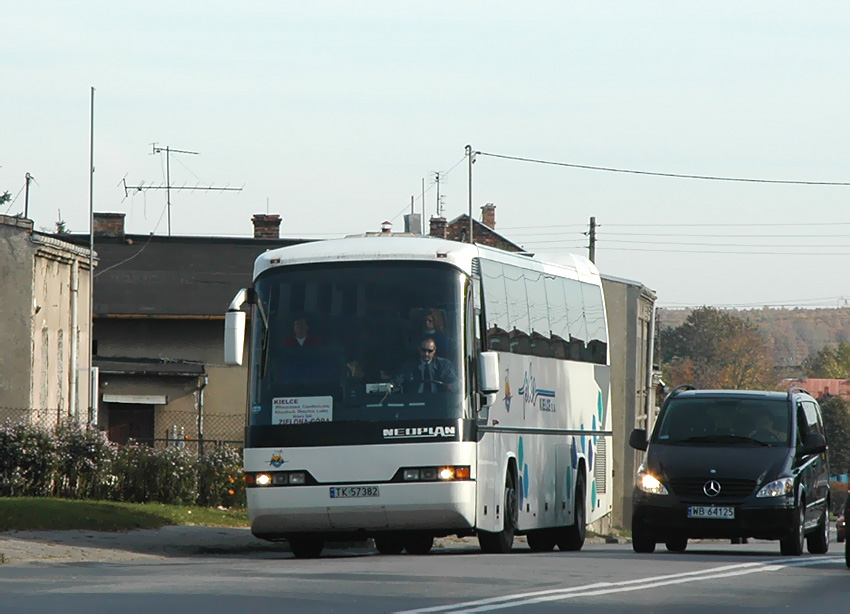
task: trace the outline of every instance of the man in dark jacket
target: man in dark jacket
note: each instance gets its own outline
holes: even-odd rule
[[[437,349],[436,343],[433,338],[426,337],[419,343],[419,360],[406,365],[393,381],[406,393],[417,392],[425,394],[433,392],[448,390],[452,391],[456,390],[458,377],[455,368],[451,361],[436,355]]]

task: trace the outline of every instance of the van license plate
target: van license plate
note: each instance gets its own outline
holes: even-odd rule
[[[341,498],[364,497],[376,497],[380,496],[378,486],[357,486],[355,487],[330,487],[330,498]]]
[[[722,519],[735,519],[735,508],[731,506],[725,506],[721,507],[715,506],[689,506],[687,510],[688,519],[689,518]]]

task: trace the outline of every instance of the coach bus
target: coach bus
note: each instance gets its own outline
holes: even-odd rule
[[[610,459],[612,424],[606,314],[600,277],[593,263],[580,256],[561,257],[556,264],[488,247],[425,237],[375,236],[319,241],[271,250],[256,259],[252,286],[237,293],[226,314],[225,361],[240,366],[246,346],[249,375],[244,465],[251,533],[264,540],[287,540],[296,558],[319,557],[326,542],[372,538],[380,554],[428,554],[436,536],[476,536],[484,552],[510,552],[516,535],[525,535],[531,551],[580,550],[588,524],[612,512],[612,464]]]

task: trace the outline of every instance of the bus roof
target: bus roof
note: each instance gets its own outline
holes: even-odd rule
[[[578,279],[599,285],[599,272],[587,258],[572,254],[561,254],[545,262],[530,255],[513,253],[479,244],[471,244],[430,237],[390,236],[349,237],[316,241],[269,250],[256,259],[254,267],[254,279],[268,269],[280,266],[320,263],[359,261],[445,261],[467,273],[471,272],[473,258],[480,257],[554,274]]]

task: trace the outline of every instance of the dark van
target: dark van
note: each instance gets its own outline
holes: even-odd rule
[[[668,551],[683,552],[690,538],[719,538],[740,541],[749,537],[779,541],[782,555],[801,555],[806,541],[809,553],[826,554],[829,544],[829,470],[823,422],[818,402],[802,388],[792,388],[785,392],[737,390],[696,390],[689,386],[680,386],[666,398],[649,439],[643,428],[631,432],[630,446],[647,452],[637,474],[633,497],[632,535],[634,552],[652,553],[658,543],[665,543]]]

